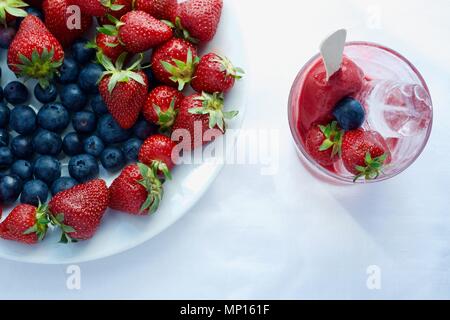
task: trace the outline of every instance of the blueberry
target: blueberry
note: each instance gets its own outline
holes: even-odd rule
[[[83,144],[82,140],[79,135],[75,132],[72,132],[67,134],[64,138],[63,143],[63,150],[66,155],[70,156],[74,156],[83,153]]]
[[[21,178],[22,181],[27,181],[32,179],[33,177],[33,165],[29,162],[25,160],[16,160],[11,167],[11,173],[16,175]]]
[[[6,103],[2,102],[0,102],[0,128],[4,128],[8,125],[10,118],[10,110]]]
[[[78,111],[82,110],[85,106],[87,102],[87,96],[80,88],[77,84],[68,84],[62,88],[60,94],[60,98],[62,103],[68,110],[73,111]]]
[[[104,70],[100,65],[94,63],[90,63],[82,69],[79,75],[78,80],[78,84],[83,91],[89,94],[98,94],[98,87],[97,83],[101,76]]]
[[[56,100],[57,96],[58,95],[56,86],[51,83],[44,89],[39,83],[35,86],[34,90],[34,94],[37,100],[42,103],[48,103],[53,102]]]
[[[354,130],[359,128],[363,125],[365,118],[365,112],[363,107],[359,101],[350,97],[342,99],[334,108],[333,114],[337,120],[339,125],[343,130],[348,131]]]
[[[14,156],[19,159],[27,159],[31,158],[34,152],[34,151],[32,143],[32,138],[29,136],[19,135],[15,137],[14,137],[11,142],[11,150]]]
[[[31,134],[36,130],[37,126],[37,120],[36,122],[37,117],[35,111],[29,106],[22,105],[16,107],[11,111],[10,116],[10,128],[20,134],[26,135]]]
[[[61,152],[62,148],[62,141],[60,135],[50,131],[42,129],[33,137],[33,147],[36,153],[43,155],[50,155],[57,156]]]
[[[97,94],[91,99],[90,104],[93,111],[98,114],[101,115],[108,113],[108,110],[106,105],[103,99],[100,94]]]
[[[38,125],[42,128],[55,132],[61,132],[66,129],[70,122],[70,116],[67,110],[62,104],[58,103],[50,103],[42,106],[38,113],[37,117]]]
[[[122,146],[122,150],[128,162],[136,162],[138,159],[139,152],[143,142],[142,140],[135,138],[134,138],[127,140]]]
[[[16,33],[16,30],[13,28],[11,27],[3,28],[4,27],[0,28],[0,48],[4,49],[8,49],[14,38]]]
[[[53,196],[60,192],[71,189],[73,187],[77,185],[77,181],[75,179],[68,177],[62,177],[54,181],[51,187],[51,192]]]
[[[144,119],[141,119],[134,125],[132,129],[135,136],[143,140],[147,139],[150,136],[156,133],[157,133],[158,129],[157,126],[152,124]]]
[[[99,168],[97,160],[91,155],[85,154],[81,154],[83,155],[78,155],[70,159],[69,164],[69,172],[70,176],[79,182],[83,183],[93,179],[97,178],[99,174]]]
[[[126,140],[130,137],[130,131],[124,129],[120,127],[120,126],[110,114],[108,114],[101,117],[98,123],[98,133],[101,139],[107,144],[121,143]]]
[[[89,137],[85,140],[83,145],[84,151],[84,152],[97,158],[98,157],[100,156],[105,147],[103,141],[98,137],[94,135]]]
[[[14,105],[22,104],[26,102],[27,101],[29,97],[29,93],[27,87],[22,83],[18,81],[13,81],[9,83],[8,83],[4,89],[4,95],[6,100],[10,103]]]
[[[86,48],[88,41],[84,39],[81,39],[77,41],[72,45],[72,54],[75,59],[78,63],[83,65],[91,61],[95,58],[95,53],[96,53],[95,49],[90,48]]]
[[[7,130],[5,129],[0,129],[0,147],[7,147],[9,144],[10,136]]]
[[[64,58],[64,61],[62,65],[59,70],[59,75],[57,78],[58,83],[63,84],[75,83],[77,81],[79,73],[79,68],[77,63],[74,59],[70,58]]]
[[[0,168],[2,169],[9,168],[14,162],[14,156],[11,151],[10,148],[6,147],[0,147]]]
[[[25,183],[20,199],[21,203],[26,204],[32,205],[37,207],[41,203],[45,203],[48,198],[49,189],[47,185],[43,181],[39,180],[32,180]]]
[[[120,170],[125,166],[126,162],[125,156],[121,149],[120,149],[116,147],[107,147],[102,153],[100,159],[101,162],[103,167],[108,171],[112,172],[116,172]]]
[[[4,91],[2,87],[0,85],[0,101],[3,101],[4,97]],[[0,69],[0,80],[1,78],[1,67]]]
[[[15,175],[7,175],[0,178],[0,202],[4,205],[10,205],[14,203],[18,198],[21,192],[23,187],[23,183],[19,177]]]
[[[55,158],[50,156],[40,156],[35,160],[34,165],[34,177],[43,181],[47,184],[50,185],[56,180],[61,177],[61,165],[59,161]]]
[[[97,120],[95,115],[93,112],[87,111],[83,111],[75,113],[72,119],[72,123],[74,130],[78,132],[79,133],[86,134],[94,132],[96,129],[97,124]]]

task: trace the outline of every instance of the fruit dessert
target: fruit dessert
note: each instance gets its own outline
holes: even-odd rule
[[[392,50],[371,43],[346,43],[339,70],[329,76],[326,69],[326,64],[323,55],[316,56],[302,69],[292,88],[289,106],[290,125],[300,153],[319,171],[338,180],[348,182],[368,182],[386,179],[400,173],[416,159],[425,146],[430,133],[432,121],[432,105],[427,86],[418,72],[407,60]]]
[[[174,151],[181,142],[185,145],[183,152],[205,145],[204,131],[211,130],[220,135],[225,133],[228,121],[237,116],[237,111],[225,110],[226,95],[244,73],[223,55],[215,52],[200,52],[199,46],[213,39],[219,25],[223,4],[222,0],[190,0],[179,3],[175,0],[111,0],[66,0],[22,1],[6,1],[0,8],[0,48],[6,53],[8,70],[2,69],[11,79],[14,73],[17,79],[0,85],[0,211],[3,215],[0,225],[0,238],[31,244],[40,243],[48,232],[59,231],[63,243],[92,239],[101,226],[103,218],[111,209],[134,216],[146,216],[156,212],[164,196],[165,182],[171,180],[179,155]],[[68,23],[73,17],[68,9],[72,5],[80,6],[79,28],[69,28]],[[183,130],[190,135],[190,141],[171,139],[175,130]],[[117,177],[108,188],[103,176],[104,172]],[[193,131],[197,121],[203,132]]]

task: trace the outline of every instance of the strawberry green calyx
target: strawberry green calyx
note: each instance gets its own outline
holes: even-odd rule
[[[155,213],[159,206],[163,196],[164,191],[161,180],[158,177],[156,170],[160,168],[156,161],[152,165],[152,169],[144,164],[140,163],[137,164],[139,168],[141,174],[143,178],[138,182],[148,191],[148,196],[146,200],[140,209],[141,213],[148,210],[149,214]],[[168,170],[167,165],[166,168]]]
[[[97,44],[95,41],[90,41],[86,43],[85,48],[89,49],[93,49],[97,51],[97,53],[103,54],[102,50]],[[120,44],[118,43],[111,43],[109,42],[104,45],[111,48],[114,48],[118,46]]]
[[[113,25],[104,25],[102,26],[97,28],[97,31],[106,35],[112,36],[116,36],[118,35],[118,31],[116,27]]]
[[[112,0],[100,0],[100,3],[106,8],[110,9],[112,11],[118,11],[124,8],[124,5],[120,5],[114,4]]]
[[[97,31],[104,34],[111,36],[117,36],[119,33],[119,29],[126,24],[110,14],[105,15],[110,22],[110,24],[106,24],[97,28]]]
[[[173,29],[175,37],[183,39],[189,42],[194,44],[198,44],[199,40],[191,36],[188,30],[183,27],[181,21],[180,17],[176,17],[175,20],[175,24],[170,21],[166,20],[162,20],[163,22]]]
[[[360,178],[364,177],[367,180],[374,180],[378,178],[381,173],[388,156],[386,153],[378,157],[374,158],[371,156],[370,152],[368,152],[365,157],[365,162],[366,166],[357,166],[355,167],[358,172],[360,172],[360,174],[356,175],[354,179],[354,183],[355,182]]]
[[[27,16],[27,12],[23,9],[22,8],[28,7],[28,4],[21,0],[0,0],[0,23],[4,25],[6,28],[7,24],[7,14],[14,17],[25,17]]]
[[[337,155],[341,155],[342,147],[342,140],[344,132],[338,128],[338,122],[334,121],[327,125],[328,126],[319,125],[319,128],[325,137],[325,139],[319,149],[319,151],[324,151],[328,150],[332,148],[332,157]]]
[[[111,24],[106,24],[96,28],[99,33],[102,33],[109,36],[116,36],[118,35],[120,26],[125,25],[116,18],[108,14],[107,17],[110,20]]]
[[[202,101],[202,107],[189,109],[189,113],[193,114],[204,115],[209,115],[209,126],[211,130],[217,126],[223,133],[226,128],[226,124],[225,120],[230,120],[237,116],[239,112],[235,111],[224,112],[224,97],[223,93],[218,93],[210,94],[203,92],[201,96],[194,99]]]
[[[171,74],[170,80],[178,84],[178,90],[181,91],[184,89],[185,85],[190,83],[192,80],[194,75],[195,69],[198,64],[200,60],[197,56],[194,59],[191,49],[189,49],[187,55],[186,61],[182,61],[177,59],[172,59],[172,61],[175,65],[166,61],[161,61],[162,65],[167,72]]]
[[[108,90],[110,94],[119,82],[125,83],[133,80],[144,86],[146,85],[144,78],[139,74],[134,71],[140,69],[140,64],[143,58],[142,54],[128,69],[124,69],[124,64],[127,56],[126,52],[122,53],[118,58],[115,65],[111,61],[111,60],[104,55],[100,51],[97,55],[97,60],[102,64],[106,71],[102,75],[99,81],[100,81],[106,76],[111,76],[108,85]]]
[[[177,114],[177,110],[175,110],[175,108],[176,98],[173,98],[168,109],[166,111],[162,111],[158,105],[154,104],[153,107],[158,117],[158,121],[157,123],[160,127],[161,131],[164,132],[170,129],[173,125],[175,121]]]
[[[40,202],[39,205],[37,209],[36,210],[36,223],[30,228],[24,232],[24,235],[27,235],[35,233],[38,237],[38,241],[42,241],[44,239],[48,229],[48,226],[50,222],[48,212],[48,206],[46,205],[42,205]]]
[[[227,76],[231,76],[233,78],[237,80],[242,79],[243,75],[244,76],[245,72],[242,68],[236,67],[234,67],[232,63],[227,57],[219,55],[216,55],[219,57],[212,60],[218,62],[221,66],[221,71],[226,73]]]
[[[61,237],[59,243],[67,244],[70,243],[74,243],[78,242],[78,240],[73,238],[69,235],[69,233],[73,233],[77,231],[73,228],[64,224],[64,214],[57,214],[56,216],[50,215],[49,216],[51,224],[61,229]]]
[[[58,72],[58,68],[63,64],[63,60],[54,61],[55,52],[53,47],[49,52],[45,47],[41,54],[36,50],[34,50],[30,59],[23,55],[24,54],[19,54],[20,64],[13,65],[18,69],[18,75],[24,78],[26,81],[30,79],[37,79],[42,88],[47,88],[51,81]]]
[[[150,166],[153,171],[153,172],[157,177],[162,175],[166,180],[172,180],[172,176],[170,170],[166,164],[162,161],[159,161],[153,160]]]

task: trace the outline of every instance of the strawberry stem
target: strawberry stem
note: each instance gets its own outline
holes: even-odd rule
[[[175,37],[183,39],[194,44],[198,44],[199,40],[191,36],[188,30],[183,27],[181,21],[180,17],[176,17],[175,19],[175,23],[170,22],[172,21],[163,20],[161,20],[169,26],[169,27],[173,29]]]
[[[108,85],[108,90],[110,95],[114,89],[119,82],[128,82],[133,80],[144,86],[146,85],[144,78],[138,73],[133,70],[140,70],[140,64],[143,58],[142,53],[139,57],[131,66],[124,70],[124,65],[127,55],[126,51],[118,57],[115,66],[110,59],[100,52],[97,52],[97,60],[102,64],[105,69],[105,71],[100,78],[99,82],[106,76],[111,76]]]
[[[113,11],[118,11],[125,7],[123,6],[125,5],[118,5],[113,3],[113,0],[100,0],[101,3],[104,7],[109,9]]]
[[[245,73],[243,69],[238,67],[234,67],[232,63],[227,57],[216,54],[217,58],[213,59],[213,61],[218,62],[221,66],[221,71],[226,73],[226,76],[230,76],[233,78],[238,80],[242,78]]]
[[[18,73],[20,77],[23,77],[26,81],[32,78],[37,79],[42,88],[47,88],[51,81],[58,72],[58,68],[62,65],[62,59],[58,61],[53,61],[54,57],[54,49],[53,46],[49,52],[47,48],[43,49],[42,53],[40,53],[35,49],[32,53],[31,60],[22,54],[19,55],[20,64],[13,65],[18,69]]]
[[[339,154],[341,157],[342,149],[342,142],[344,131],[339,129],[337,121],[334,121],[327,125],[328,126],[319,125],[319,128],[325,137],[325,139],[322,144],[319,148],[319,151],[325,151],[333,148],[331,156],[332,158]]]
[[[59,243],[67,244],[70,243],[74,243],[78,242],[78,240],[73,238],[69,235],[69,233],[73,233],[77,231],[74,228],[64,224],[64,214],[60,213],[61,214],[54,215],[50,214],[49,216],[51,224],[61,229],[61,237]]]
[[[141,213],[148,210],[149,215],[156,212],[162,199],[164,191],[163,188],[162,183],[158,176],[158,170],[163,169],[163,173],[166,169],[170,177],[170,173],[167,167],[162,168],[160,164],[156,162],[152,162],[151,168],[141,163],[137,164],[139,168],[141,174],[143,178],[138,182],[148,191],[148,196],[146,200],[141,207],[140,211]]]
[[[42,241],[44,239],[47,232],[49,223],[50,223],[48,210],[48,206],[44,204],[43,206],[39,200],[39,204],[36,210],[36,223],[31,228],[27,229],[24,233],[24,235],[35,233],[38,237],[38,241]]]
[[[380,175],[383,167],[387,159],[388,155],[387,153],[375,158],[374,159],[370,153],[371,152],[367,152],[365,159],[365,166],[356,166],[355,168],[360,174],[356,175],[353,181],[354,182],[363,177],[367,180],[373,180],[377,179]]]
[[[192,80],[194,75],[195,69],[198,64],[200,60],[198,57],[193,57],[192,49],[189,49],[187,55],[186,61],[182,61],[177,59],[172,59],[172,62],[162,61],[160,62],[164,69],[171,75],[170,79],[175,83],[178,83],[178,90],[181,91],[184,89],[185,85],[190,83]]]
[[[224,97],[223,93],[218,93],[210,94],[203,92],[202,95],[194,99],[202,102],[202,107],[194,108],[190,109],[189,113],[193,114],[204,115],[209,115],[209,128],[212,129],[218,127],[224,133],[226,129],[226,120],[232,119],[238,115],[239,111],[234,111],[224,112]]]
[[[7,26],[7,15],[9,14],[10,16],[17,17],[27,17],[27,13],[23,8],[30,6],[22,0],[4,0],[0,1],[0,2],[0,23],[4,25],[5,29]]]
[[[170,106],[166,111],[162,111],[158,105],[154,104],[153,107],[158,117],[158,121],[157,123],[160,127],[160,131],[164,132],[170,129],[173,125],[175,121],[177,114],[177,110],[175,110],[175,106],[176,98],[173,98],[170,104]]]

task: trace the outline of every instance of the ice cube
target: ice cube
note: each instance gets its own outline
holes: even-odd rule
[[[378,131],[385,137],[405,137],[414,136],[420,134],[429,127],[432,117],[432,104],[431,99],[426,89],[419,85],[415,84],[408,84],[391,81],[373,81],[368,84],[368,88],[364,96],[365,100],[364,103],[368,111],[368,123],[371,128]]]

